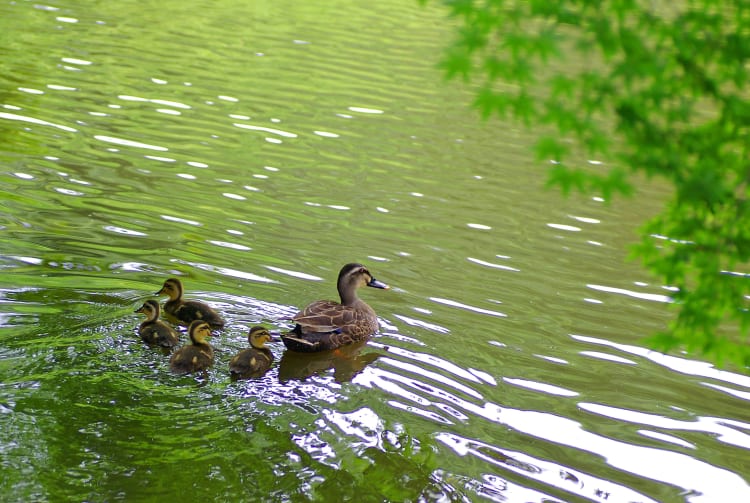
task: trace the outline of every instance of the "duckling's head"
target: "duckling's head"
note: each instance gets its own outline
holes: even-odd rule
[[[147,319],[155,319],[159,317],[160,311],[159,303],[156,301],[152,299],[145,301],[143,305],[139,308],[134,311],[137,313],[141,313],[145,315]]]
[[[349,263],[342,267],[339,274],[338,281],[338,286],[339,292],[356,289],[363,286],[368,286],[383,289],[390,289],[388,285],[374,278],[366,267],[358,263]]]
[[[211,328],[210,324],[204,321],[200,320],[194,320],[190,325],[188,329],[188,333],[191,340],[194,344],[206,344],[206,337],[211,336]]]
[[[265,343],[272,340],[272,336],[266,328],[262,326],[255,326],[250,329],[248,336],[248,340],[250,344],[253,348],[260,349],[265,349]]]
[[[168,278],[164,283],[162,287],[155,295],[165,295],[169,296],[170,300],[176,300],[182,297],[183,292],[183,288],[182,284],[180,280],[176,278]]]

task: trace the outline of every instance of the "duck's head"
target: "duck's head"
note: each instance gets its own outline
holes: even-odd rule
[[[148,320],[159,318],[160,310],[159,303],[156,301],[151,299],[146,301],[145,301],[143,305],[139,308],[134,311],[137,313],[141,313],[145,315]]]
[[[250,344],[253,348],[260,349],[265,349],[265,343],[271,341],[272,337],[269,331],[265,327],[261,326],[255,326],[250,329],[248,336],[248,340]]]
[[[358,263],[349,263],[342,267],[339,274],[337,285],[343,303],[348,305],[347,301],[352,300],[352,296],[356,297],[356,289],[366,286],[383,289],[390,289],[388,285],[374,278],[366,267]]]
[[[207,337],[211,336],[211,327],[209,323],[201,320],[194,320],[190,325],[188,329],[188,334],[193,344],[205,344]]]
[[[181,298],[183,293],[183,288],[182,284],[180,280],[176,278],[168,278],[164,283],[162,287],[155,295],[165,295],[169,296],[170,300],[175,300]]]

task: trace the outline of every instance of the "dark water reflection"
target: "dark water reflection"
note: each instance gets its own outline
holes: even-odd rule
[[[0,78],[0,364],[0,492],[7,501],[152,501],[182,495],[192,501],[476,501],[742,501],[750,499],[746,468],[750,446],[750,379],[679,354],[665,355],[645,349],[638,339],[664,326],[671,291],[623,259],[636,227],[657,209],[663,189],[645,184],[636,202],[606,203],[599,198],[564,199],[542,190],[544,166],[532,165],[524,153],[533,138],[506,123],[478,123],[464,88],[444,85],[433,65],[449,32],[437,5],[425,10],[409,3],[165,2],[151,7],[128,1],[94,6],[8,2],[0,6],[0,32],[11,37]],[[334,278],[343,262],[363,261],[394,290],[361,294],[379,313],[382,331],[367,344],[313,356],[295,356],[273,341],[274,365],[262,378],[231,382],[226,364],[245,345],[248,327],[258,324],[286,331],[289,317],[314,298],[335,298]],[[203,376],[172,376],[166,355],[145,346],[134,332],[140,318],[132,312],[173,274],[182,277],[189,297],[209,302],[227,318],[227,328],[215,336],[216,365]]]

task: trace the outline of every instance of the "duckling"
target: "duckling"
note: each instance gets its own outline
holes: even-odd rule
[[[333,349],[354,342],[366,340],[378,330],[379,325],[375,311],[357,296],[357,289],[363,286],[385,289],[389,289],[388,285],[375,279],[364,265],[351,263],[343,266],[338,276],[337,287],[341,302],[321,300],[313,302],[291,319],[297,323],[293,330],[281,336],[283,342],[288,349],[299,352],[316,352]]]
[[[195,320],[202,320],[207,322],[214,328],[222,328],[225,322],[213,308],[202,302],[194,300],[183,300],[183,294],[184,290],[181,281],[176,278],[170,278],[165,281],[162,287],[155,295],[165,295],[169,296],[169,300],[164,304],[164,311],[179,321],[181,324],[188,325]]]
[[[176,330],[169,325],[159,320],[160,311],[160,307],[158,302],[154,300],[148,300],[134,312],[139,313],[146,314],[146,320],[139,325],[138,331],[139,335],[143,341],[151,345],[156,345],[166,348],[173,348],[179,341],[179,335]]]
[[[189,373],[204,370],[211,366],[214,360],[214,351],[211,345],[206,342],[206,337],[211,335],[211,327],[208,322],[200,320],[195,320],[189,325],[188,332],[192,344],[183,346],[174,353],[170,359],[170,368],[172,372],[180,374]]]
[[[260,377],[269,369],[274,359],[273,355],[269,349],[265,347],[265,343],[272,340],[271,334],[265,327],[259,326],[253,326],[248,333],[248,340],[251,347],[240,352],[231,359],[229,364],[230,374],[233,379],[237,379],[255,377]]]

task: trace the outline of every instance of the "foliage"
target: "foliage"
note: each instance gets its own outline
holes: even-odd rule
[[[750,174],[750,104],[747,91],[750,50],[750,0],[677,0],[443,0],[457,22],[457,34],[441,63],[448,77],[470,79],[479,85],[475,103],[484,117],[514,118],[543,132],[535,146],[538,159],[553,159],[548,182],[567,191],[597,192],[606,198],[632,192],[631,176],[638,172],[670,181],[674,190],[663,211],[643,227],[642,241],[634,250],[648,268],[677,290],[674,296],[677,315],[667,330],[649,339],[660,350],[681,347],[705,354],[720,363],[730,360],[744,367],[750,365],[748,296],[750,276],[736,271],[746,269],[750,252],[750,205],[748,201]],[[577,167],[568,159],[610,159],[611,163]]]

